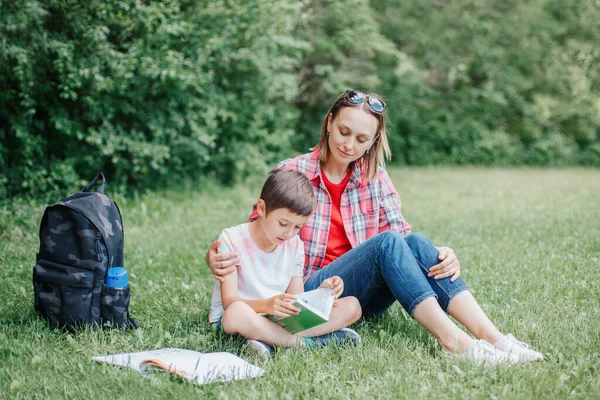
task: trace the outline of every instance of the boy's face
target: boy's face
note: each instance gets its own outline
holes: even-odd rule
[[[257,205],[258,214],[263,218],[262,227],[265,235],[270,242],[274,245],[280,245],[285,241],[295,236],[307,221],[309,217],[296,214],[285,208],[276,209],[266,214],[264,206],[264,202],[261,198]]]

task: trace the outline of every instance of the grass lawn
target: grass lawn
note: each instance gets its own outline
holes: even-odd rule
[[[0,210],[0,397],[26,398],[272,398],[600,398],[600,170],[569,169],[561,170],[448,168],[438,169],[392,168],[390,172],[404,204],[404,214],[415,230],[427,234],[435,244],[453,247],[462,263],[463,277],[500,331],[513,333],[547,355],[545,361],[523,366],[484,368],[443,356],[436,341],[396,304],[379,321],[358,323],[354,327],[364,338],[359,348],[331,347],[309,353],[295,348],[279,352],[264,366],[268,374],[258,379],[198,386],[161,376],[155,381],[145,379],[141,374],[91,362],[94,355],[169,347],[187,348],[205,352],[226,350],[246,358],[242,340],[227,340],[211,329],[207,322],[213,280],[204,261],[204,253],[223,228],[246,221],[262,182],[225,189],[210,185],[199,191],[149,193],[132,198],[115,197],[123,213],[126,238],[125,257],[133,293],[131,310],[142,328],[130,333],[89,330],[74,335],[52,330],[34,315],[31,276],[38,244],[37,231],[44,206],[20,203]]]

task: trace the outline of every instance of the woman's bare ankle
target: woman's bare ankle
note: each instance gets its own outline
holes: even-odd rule
[[[473,343],[473,339],[465,334],[458,337],[453,337],[442,340],[443,339],[439,339],[439,343],[443,349],[452,353],[458,354],[462,353],[468,349]]]
[[[493,344],[499,341],[504,335],[500,332],[494,327],[494,329],[481,329],[476,332],[472,332],[475,337],[479,339],[485,340],[487,342],[491,344]]]

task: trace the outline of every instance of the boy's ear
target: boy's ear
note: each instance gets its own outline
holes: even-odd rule
[[[259,199],[256,205],[258,214],[262,217],[266,216],[266,205],[263,199]]]

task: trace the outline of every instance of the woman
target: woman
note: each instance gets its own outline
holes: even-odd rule
[[[531,350],[528,345],[515,339],[511,334],[503,335],[487,317],[460,277],[460,264],[452,249],[444,247],[438,249],[422,234],[411,233],[411,227],[402,217],[400,199],[389,176],[383,167],[390,154],[385,125],[385,104],[378,96],[348,89],[331,107],[322,124],[320,140],[312,152],[280,163],[277,167],[304,172],[313,185],[317,202],[316,210],[300,232],[305,248],[306,259],[304,273],[306,291],[318,288],[322,281],[332,276],[340,276],[345,282],[345,296],[354,296],[359,300],[365,316],[378,317],[397,300],[409,314],[437,338],[444,351],[477,362],[497,363],[533,361],[544,358],[541,353]],[[206,256],[207,263],[217,278],[234,270],[237,261],[234,254],[217,254],[218,242],[214,242]],[[456,326],[445,313],[450,314],[470,331],[478,340],[472,338]]]

